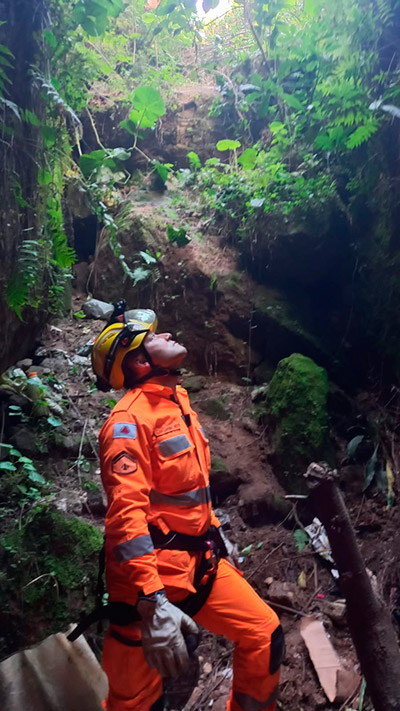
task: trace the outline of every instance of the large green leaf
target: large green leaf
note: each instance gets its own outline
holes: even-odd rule
[[[128,131],[131,135],[136,135],[137,132],[135,123],[129,119],[125,119],[120,122],[120,127]]]
[[[238,159],[238,161],[242,166],[246,170],[251,170],[254,168],[257,157],[257,150],[254,148],[247,148],[241,155]]]
[[[222,152],[228,150],[234,150],[240,147],[241,145],[240,141],[227,139],[223,139],[217,142],[216,146],[217,150]]]
[[[171,225],[167,225],[167,237],[170,242],[175,243],[179,247],[183,247],[191,241],[187,236],[186,231],[183,227],[178,228],[180,229],[176,229]]]
[[[109,151],[109,158],[121,161],[125,161],[129,159],[131,155],[130,151],[126,150],[127,149],[121,147],[117,147]]]
[[[4,462],[0,462],[0,471],[16,471],[17,467],[16,469],[15,465],[8,461],[2,461]]]
[[[353,458],[355,454],[358,448],[358,447],[364,439],[364,435],[358,435],[356,436],[350,440],[347,446],[347,454],[349,458]]]
[[[129,118],[138,128],[152,128],[160,117],[165,114],[165,104],[159,92],[151,86],[142,86],[135,90],[133,97],[133,109],[130,113]]]
[[[109,28],[109,18],[118,16],[124,7],[123,0],[79,0],[72,13],[72,18],[76,23],[81,25],[84,30],[91,36],[95,36],[103,34]]]
[[[195,152],[192,151],[187,154],[189,161],[191,170],[199,170],[201,167],[201,161],[199,157]]]
[[[89,178],[92,174],[98,170],[103,163],[107,155],[104,149],[94,151],[89,154],[85,154],[80,157],[79,164],[82,172],[86,178]]]
[[[172,164],[164,164],[157,162],[153,165],[155,170],[158,174],[164,184],[166,183],[168,176],[168,175],[170,171],[173,166]]]

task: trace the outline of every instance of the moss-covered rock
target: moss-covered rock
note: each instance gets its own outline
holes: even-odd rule
[[[269,386],[267,402],[267,410],[275,422],[274,443],[278,461],[278,471],[281,475],[283,484],[288,491],[300,492],[304,490],[302,475],[310,462],[321,457],[324,453],[327,445],[328,425],[327,400],[329,388],[329,383],[326,371],[309,358],[297,353],[295,353],[280,362]]]
[[[189,393],[196,393],[204,389],[207,385],[207,381],[205,377],[200,375],[188,375],[184,377],[183,384],[186,389]]]
[[[0,656],[14,652],[23,645],[34,643],[51,633],[67,629],[69,623],[76,621],[83,604],[88,609],[93,607],[98,568],[98,553],[102,546],[103,535],[100,530],[77,518],[66,518],[56,511],[40,506],[14,529],[0,535],[0,551],[3,573],[0,588]]]
[[[227,420],[231,418],[232,414],[228,406],[222,399],[218,398],[210,398],[201,403],[199,403],[201,408],[205,413],[218,420]]]

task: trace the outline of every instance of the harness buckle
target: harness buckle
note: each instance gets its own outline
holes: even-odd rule
[[[218,564],[218,557],[216,551],[215,544],[210,540],[206,540],[205,544],[207,547],[204,554],[204,558],[207,563],[207,569],[206,574],[207,576],[215,574],[217,572]]]

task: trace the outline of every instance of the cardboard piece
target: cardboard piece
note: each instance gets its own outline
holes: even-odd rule
[[[349,671],[343,668],[341,661],[333,647],[329,639],[321,621],[313,617],[303,617],[301,621],[300,630],[301,635],[307,647],[312,662],[317,674],[322,687],[327,697],[331,703],[335,702],[339,703],[343,702],[351,696],[356,690],[361,680],[360,676],[354,671]]]
[[[10,711],[20,711],[24,709],[31,711],[101,711],[101,704],[107,693],[107,679],[96,658],[83,636],[71,644],[61,632],[47,638],[36,647],[16,653],[0,663],[0,691],[1,707]]]

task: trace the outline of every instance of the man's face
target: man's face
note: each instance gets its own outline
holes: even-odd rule
[[[155,365],[171,369],[178,368],[187,354],[187,349],[182,345],[173,340],[171,333],[164,333],[156,334],[148,331],[143,343],[152,360]]]

